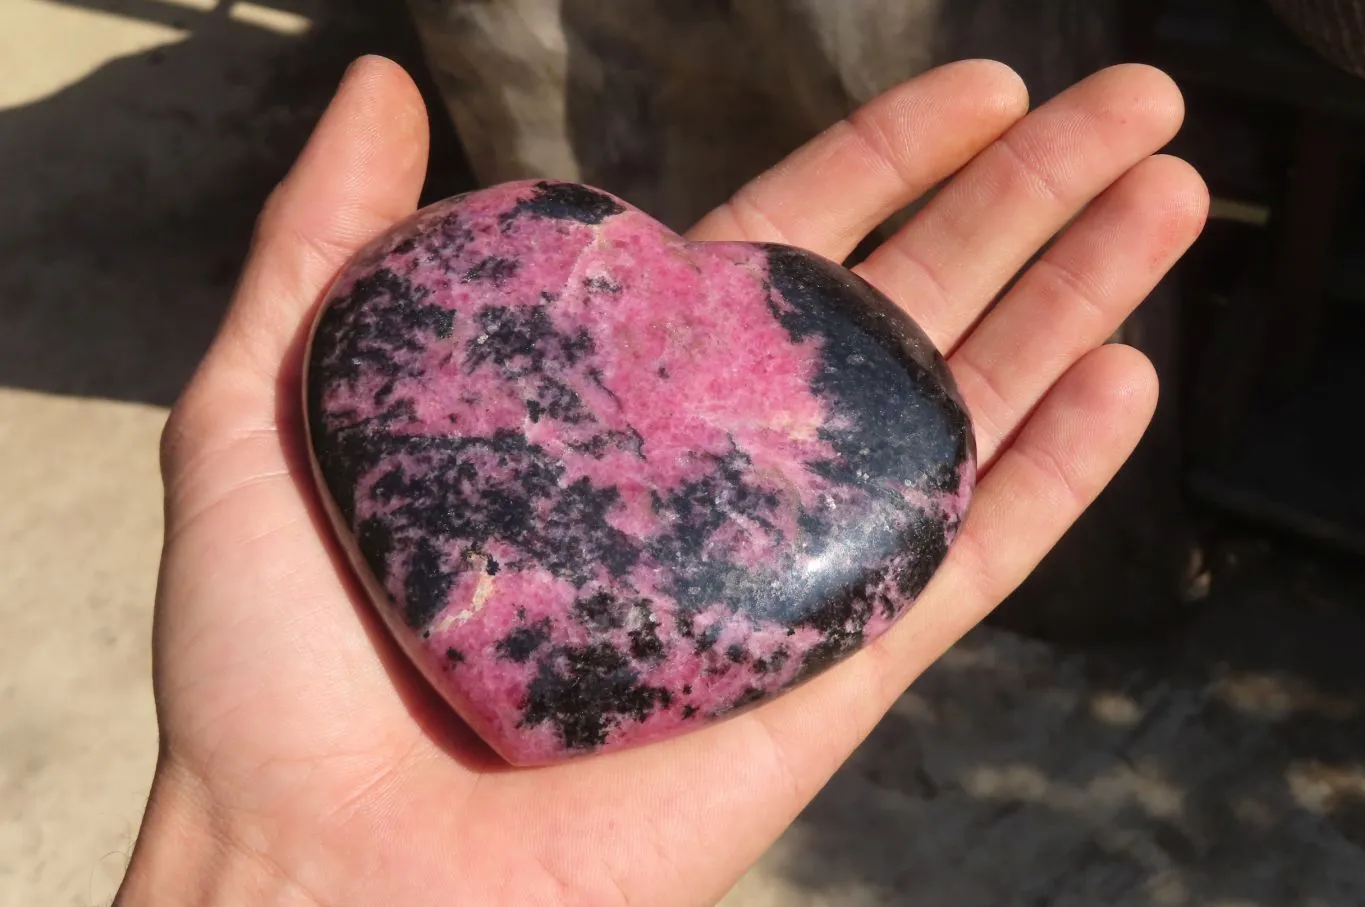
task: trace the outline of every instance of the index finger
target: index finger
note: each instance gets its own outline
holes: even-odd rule
[[[369,56],[358,59],[348,70],[334,98],[290,172],[269,199],[258,222],[252,250],[217,346],[234,346],[253,358],[263,373],[275,370],[340,267],[368,241],[415,210],[425,175],[429,142],[426,112],[416,86],[401,66],[383,57]]]
[[[969,162],[1028,111],[1027,91],[1021,79],[1007,66],[990,60],[968,60],[942,66],[890,89],[829,128],[768,171],[744,186],[728,201],[704,217],[688,234],[690,239],[777,242],[801,247],[840,262],[879,224]]]

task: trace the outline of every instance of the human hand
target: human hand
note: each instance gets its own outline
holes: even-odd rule
[[[155,682],[162,747],[147,814],[119,901],[126,907],[231,903],[308,905],[565,904],[702,904],[715,902],[786,827],[916,677],[1026,576],[1131,453],[1155,406],[1156,376],[1139,352],[1104,342],[1199,233],[1208,201],[1202,182],[1184,162],[1152,155],[1179,127],[1182,100],[1168,78],[1142,66],[1106,70],[1027,116],[1023,86],[1004,66],[976,61],[948,66],[894,89],[816,139],[699,223],[690,238],[786,242],[841,260],[881,221],[954,172],[957,177],[857,270],[905,308],[945,353],[974,421],[982,476],[962,533],[938,575],[903,619],[870,647],[771,704],[668,742],[543,768],[511,771],[477,742],[397,650],[347,569],[313,490],[299,413],[302,344],[322,293],[352,252],[414,209],[425,169],[428,127],[416,88],[395,64],[369,57],[353,68],[293,171],[268,202],[237,295],[213,345],[165,430],[166,536],[155,623]],[[1003,286],[1064,225],[1060,239],[992,306]]]

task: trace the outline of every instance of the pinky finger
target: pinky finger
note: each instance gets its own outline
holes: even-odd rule
[[[979,484],[962,533],[937,576],[908,614],[871,650],[881,663],[887,705],[920,673],[1018,587],[1110,481],[1135,448],[1152,417],[1158,393],[1157,375],[1144,355],[1128,346],[1108,345],[1089,352],[1060,379]]]

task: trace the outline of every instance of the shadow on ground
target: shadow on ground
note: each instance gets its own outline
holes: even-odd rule
[[[232,289],[259,206],[297,154],[349,60],[365,52],[384,53],[401,61],[428,87],[406,16],[385,13],[386,0],[335,0],[326,5],[308,0],[270,0],[269,7],[315,20],[304,35],[287,34],[232,18],[228,0],[207,12],[162,0],[59,0],[60,4],[179,30],[182,40],[112,61],[50,97],[0,113],[0,198],[6,199],[6,216],[0,235],[0,385],[57,393],[170,404],[207,345]],[[452,132],[438,116],[431,188],[442,193],[463,188],[463,163]]]

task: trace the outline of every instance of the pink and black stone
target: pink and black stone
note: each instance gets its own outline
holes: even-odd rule
[[[315,469],[339,534],[394,636],[444,698],[509,763],[529,766],[666,738],[762,702],[833,665],[883,633],[913,602],[947,554],[970,498],[976,467],[971,425],[944,362],[914,322],[853,273],[809,253],[780,245],[687,242],[616,198],[578,184],[523,181],[459,196],[426,209],[363,251],[335,282],[316,325],[306,364],[307,419]]]

